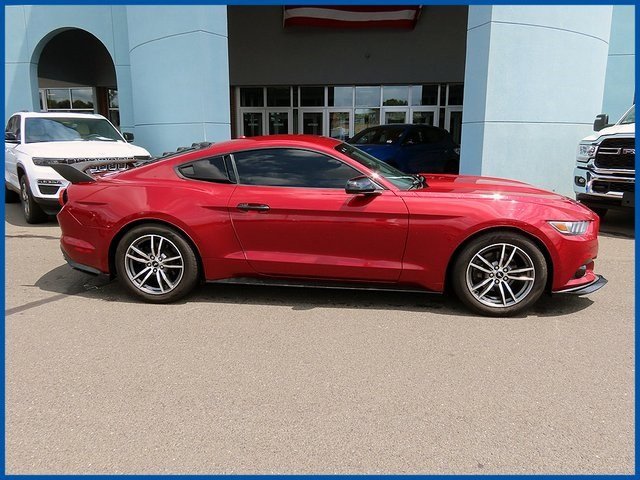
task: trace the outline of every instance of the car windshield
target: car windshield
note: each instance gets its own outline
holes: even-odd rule
[[[26,118],[25,123],[25,143],[69,141],[124,141],[120,134],[106,119],[94,118],[62,117],[30,118]]]
[[[631,124],[635,123],[635,104],[626,114],[620,121],[619,124],[623,125],[627,124]]]
[[[397,144],[404,131],[404,127],[377,127],[372,129],[367,129],[353,137],[351,143],[358,144],[374,145]]]
[[[401,190],[408,190],[416,187],[416,176],[404,173],[399,170],[355,147],[349,144],[341,143],[335,147],[336,150],[369,169],[387,180]]]

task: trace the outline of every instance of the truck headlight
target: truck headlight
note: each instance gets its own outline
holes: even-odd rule
[[[37,166],[46,166],[62,162],[60,158],[49,158],[37,157],[33,157],[32,159],[34,164]]]
[[[585,234],[589,226],[590,221],[549,221],[548,223],[555,229],[560,233],[566,235],[580,235]]]
[[[578,145],[577,157],[577,161],[585,163],[589,161],[590,159],[594,157],[597,151],[597,146],[589,143],[582,143]]]

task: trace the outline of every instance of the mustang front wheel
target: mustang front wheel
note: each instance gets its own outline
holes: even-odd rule
[[[130,291],[149,302],[158,303],[165,303],[177,300],[190,292],[198,281],[198,264],[195,253],[189,244],[182,236],[172,229],[163,225],[152,224],[136,227],[125,234],[118,245],[116,253],[116,267],[118,275]]]
[[[544,256],[535,243],[521,235],[509,232],[498,232],[479,237],[471,242],[457,258],[454,265],[452,283],[457,296],[470,308],[484,315],[499,316],[508,316],[517,314],[538,300],[543,293],[547,280],[547,266]]]

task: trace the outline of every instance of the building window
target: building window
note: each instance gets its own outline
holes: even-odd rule
[[[87,87],[76,87],[72,88],[57,88],[41,89],[40,104],[42,111],[92,113],[95,111],[95,92],[93,88]]]
[[[463,92],[463,84],[424,84],[418,85],[323,86],[290,86],[234,87],[236,129],[238,136],[270,135],[282,133],[323,135],[344,140],[369,127],[384,124],[395,124],[408,123],[438,126],[449,130],[456,140],[460,142]]]
[[[115,89],[108,89],[108,118],[115,127],[120,128],[119,102],[118,97],[118,91]]]

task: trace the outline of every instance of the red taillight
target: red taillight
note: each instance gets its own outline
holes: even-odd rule
[[[65,204],[66,204],[68,199],[67,190],[66,188],[62,188],[59,194],[59,203],[63,208]]]

